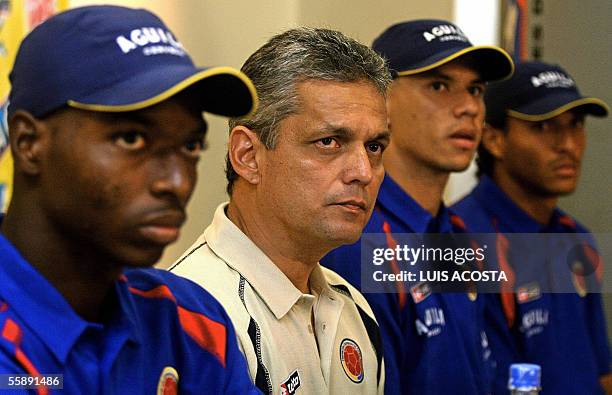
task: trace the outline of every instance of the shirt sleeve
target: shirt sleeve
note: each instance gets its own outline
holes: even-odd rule
[[[156,270],[154,273],[169,285],[178,304],[184,310],[190,311],[195,316],[206,317],[203,321],[191,326],[190,332],[185,332],[185,342],[182,348],[178,350],[180,363],[185,365],[189,373],[190,380],[186,382],[180,392],[194,394],[205,392],[234,395],[251,394],[261,394],[251,380],[245,358],[239,348],[235,330],[231,320],[224,308],[210,293],[190,280],[179,277],[169,272]],[[201,339],[208,339],[210,344],[203,345]]]

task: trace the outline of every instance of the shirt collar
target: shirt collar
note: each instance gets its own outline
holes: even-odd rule
[[[332,289],[330,285],[320,264],[317,264],[314,268],[309,278],[309,286],[313,293],[317,295],[332,294]]]
[[[122,275],[119,280],[115,282],[115,289],[117,293],[120,307],[117,312],[116,321],[116,325],[126,328],[128,332],[128,339],[136,343],[141,343],[141,335],[145,330],[140,323],[138,310],[135,305],[135,301],[132,293],[130,290],[130,285],[125,275]],[[134,270],[143,270],[141,269],[131,269]]]
[[[414,233],[448,233],[452,229],[449,212],[443,202],[436,217],[434,217],[426,210],[421,206],[408,194],[386,173],[384,179],[381,185],[377,201],[377,204],[385,209],[388,214],[394,216],[396,220],[402,223]]]
[[[0,276],[2,283],[0,290],[0,295],[20,319],[36,336],[42,340],[61,363],[65,365],[69,352],[88,327],[101,328],[99,324],[90,323],[79,317],[62,295],[33,267],[27,262],[9,241],[0,234],[0,255],[2,262],[0,266]],[[137,340],[134,320],[135,315],[127,283],[118,281],[116,287],[120,302],[121,310],[119,318],[123,325],[130,325],[130,338]]]
[[[490,177],[483,175],[474,190],[474,196],[479,202],[498,222],[498,225],[503,225],[503,229],[498,229],[498,231],[529,233],[564,231],[571,230],[573,220],[566,215],[557,208],[554,209],[553,214],[548,225],[542,225],[517,205]],[[499,222],[503,220],[503,224]]]
[[[547,232],[554,233],[558,232],[562,233],[567,232],[586,232],[586,230],[581,228],[572,217],[571,217],[556,207],[549,223],[545,230]]]
[[[205,238],[212,251],[222,259],[231,267],[242,275],[273,313],[277,319],[281,319],[303,295],[301,291],[297,289],[289,279],[252,240],[247,237],[224,213],[228,203],[223,203],[216,209],[212,223],[207,228],[204,233]],[[322,288],[323,282],[320,277],[321,273],[316,272],[316,267],[310,278],[311,286]]]

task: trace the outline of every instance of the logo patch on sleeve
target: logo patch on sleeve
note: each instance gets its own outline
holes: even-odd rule
[[[301,382],[298,370],[296,368],[289,376],[281,385],[281,395],[294,395],[301,384]]]
[[[575,289],[577,293],[580,297],[585,297],[587,294],[587,290],[586,283],[584,275],[584,266],[582,262],[577,261],[572,264],[572,281]]]
[[[535,300],[539,299],[541,295],[540,287],[538,283],[532,282],[517,288],[516,295],[518,303],[521,304]]]
[[[163,370],[160,376],[157,389],[157,395],[178,395],[178,383],[179,377],[177,371],[172,367],[166,366]]]
[[[347,339],[342,340],[340,347],[340,357],[342,366],[345,373],[350,380],[356,383],[361,383],[364,378],[363,363],[361,351],[356,342],[347,338]]]
[[[426,283],[420,283],[410,288],[410,292],[415,304],[417,304],[421,302],[427,298],[431,293],[432,292],[430,284]]]

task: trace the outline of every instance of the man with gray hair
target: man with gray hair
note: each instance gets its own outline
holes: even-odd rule
[[[383,176],[382,153],[389,141],[385,102],[390,76],[382,58],[367,47],[335,31],[323,29],[297,28],[275,36],[248,59],[241,70],[252,79],[259,95],[260,105],[254,114],[230,121],[227,163],[229,202],[219,206],[211,224],[171,270],[195,281],[214,295],[226,309],[233,322],[253,380],[264,393],[347,394],[383,393],[384,375],[379,329],[371,309],[361,294],[337,274],[319,265],[319,259],[336,247],[357,241],[371,214]]]

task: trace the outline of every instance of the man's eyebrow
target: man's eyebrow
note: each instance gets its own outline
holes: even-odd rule
[[[110,123],[136,123],[141,124],[147,126],[151,126],[154,122],[151,118],[147,117],[141,113],[137,112],[119,113],[95,113],[96,117],[103,122]]]
[[[440,71],[441,70],[434,69],[423,73],[418,77],[425,79],[437,79],[447,81],[452,81],[453,79],[452,77],[445,73]],[[479,76],[470,81],[471,84],[485,84],[485,82],[482,78],[482,77]]]
[[[422,73],[424,74],[421,74],[421,77],[425,79],[431,78],[440,79],[448,81],[452,80],[452,78],[448,75],[436,69]]]
[[[96,113],[95,116],[104,123],[133,123],[142,125],[146,127],[151,127],[157,122],[153,118],[138,112],[130,112],[128,113]],[[192,134],[199,134],[206,135],[208,128],[208,124],[203,118],[199,120],[199,125],[189,132]]]
[[[576,120],[577,119],[582,119],[586,118],[587,114],[583,109],[579,109],[575,108],[569,111],[572,117],[572,119]]]
[[[201,135],[206,135],[208,131],[208,125],[205,120],[202,119],[198,126],[194,129],[191,132],[191,133]]]
[[[351,129],[343,127],[328,123],[326,123],[321,127],[316,130],[315,134],[324,134],[331,133],[337,136],[344,138],[348,138],[354,135],[354,133]]]
[[[354,131],[348,128],[343,127],[339,127],[332,124],[325,124],[324,126],[316,131],[316,135],[325,134],[333,134],[343,139],[349,139],[355,135]],[[389,130],[387,129],[374,135],[370,140],[386,140],[390,139],[391,134]]]
[[[385,130],[381,132],[380,132],[374,136],[375,137],[371,140],[390,140],[391,136],[391,134],[390,130]]]

